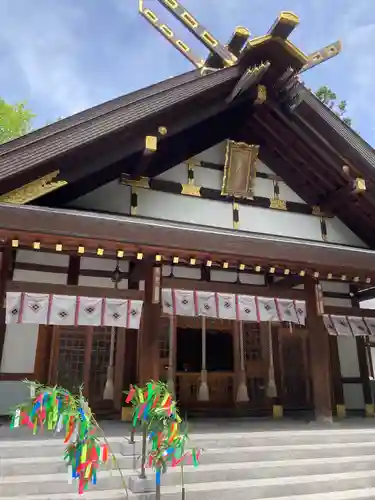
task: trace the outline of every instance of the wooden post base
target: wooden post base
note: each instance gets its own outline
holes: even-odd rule
[[[274,419],[278,419],[283,418],[283,406],[281,405],[273,405],[272,409],[273,417]]]
[[[346,409],[345,405],[336,405],[336,414],[338,419],[345,419],[346,417]]]
[[[366,404],[365,409],[365,416],[368,417],[374,417],[375,415],[375,409],[374,404]]]

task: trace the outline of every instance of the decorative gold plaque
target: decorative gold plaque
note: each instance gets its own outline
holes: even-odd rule
[[[232,196],[236,198],[253,198],[253,182],[256,172],[256,162],[259,151],[259,146],[255,145],[249,145],[245,143],[232,141],[227,142],[223,181],[221,194],[224,196]]]

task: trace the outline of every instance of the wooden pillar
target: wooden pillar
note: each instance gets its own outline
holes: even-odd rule
[[[1,366],[2,358],[5,340],[6,331],[5,316],[6,311],[5,309],[6,287],[7,280],[11,279],[13,267],[13,263],[15,259],[15,254],[13,254],[11,247],[5,246],[0,253],[0,368]]]
[[[374,416],[374,410],[372,392],[370,380],[370,375],[368,363],[368,358],[366,341],[364,337],[356,337],[356,343],[358,356],[358,360],[363,392],[365,407],[365,412],[366,416]]]
[[[331,377],[332,385],[332,401],[336,409],[336,413],[338,418],[344,418],[346,414],[342,379],[341,372],[341,367],[340,363],[338,345],[338,341],[336,336],[329,336],[330,354]]]
[[[322,316],[318,316],[315,289],[317,281],[311,277],[306,277],[305,282],[307,321],[307,325],[309,334],[310,348],[311,370],[313,397],[315,414],[316,420],[328,421],[332,420],[331,381],[330,361],[329,340],[328,332],[324,325]]]
[[[275,325],[271,327],[272,329],[272,347],[273,355],[274,371],[275,383],[278,397],[274,398],[273,405],[279,407],[283,408],[283,377],[281,364],[282,354],[281,337],[278,326]]]
[[[140,384],[145,384],[149,379],[159,380],[159,357],[158,340],[161,311],[160,294],[161,296],[161,267],[148,262],[144,262],[144,277],[145,281],[144,300],[141,325],[139,333],[140,334],[139,351],[139,380]]]
[[[233,363],[234,369],[233,392],[233,402],[236,403],[237,399],[237,393],[241,375],[240,356],[239,330],[239,325],[237,321],[232,321],[232,328],[233,350]]]
[[[117,337],[115,357],[114,384],[114,406],[117,410],[121,410],[123,399],[123,390],[124,370],[125,366],[126,346],[126,332],[125,328],[118,328],[117,333]]]

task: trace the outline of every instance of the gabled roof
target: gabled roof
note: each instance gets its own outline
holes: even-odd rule
[[[49,174],[54,174],[62,187],[37,199],[37,204],[59,207],[125,173],[134,177],[145,175],[153,177],[224,139],[229,138],[260,144],[260,157],[310,205],[317,205],[335,214],[367,244],[375,249],[375,151],[300,83],[298,73],[308,59],[286,40],[267,35],[259,39],[251,40],[235,63],[223,68],[195,70],[100,105],[0,146],[0,202],[9,201],[8,193]],[[145,136],[157,135],[160,127],[166,128],[166,134],[160,135],[157,150],[149,155],[145,149]],[[359,195],[355,187],[358,178],[365,180],[367,189]],[[258,97],[266,86],[268,99],[260,106]]]

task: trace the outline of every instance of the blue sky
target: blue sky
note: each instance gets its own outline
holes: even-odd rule
[[[34,126],[40,126],[61,116],[66,116],[125,93],[192,69],[189,63],[138,15],[138,0],[0,0],[1,25],[0,34],[0,96],[10,102],[26,100],[37,116]],[[375,15],[374,0],[242,0],[184,0],[184,5],[223,42],[228,39],[236,25],[248,26],[254,36],[264,34],[281,10],[290,10],[299,15],[301,22],[291,38],[307,54],[339,38],[343,43],[343,51],[340,56],[305,74],[304,80],[313,90],[324,84],[329,85],[340,97],[348,101],[349,114],[353,120],[353,127],[367,140],[375,146],[375,84]],[[156,0],[145,0],[145,4],[156,9]],[[201,45],[194,44],[196,52],[205,53]],[[185,38],[190,42],[192,36],[188,34]],[[179,34],[185,33],[181,26]],[[170,24],[176,26],[172,18]]]

